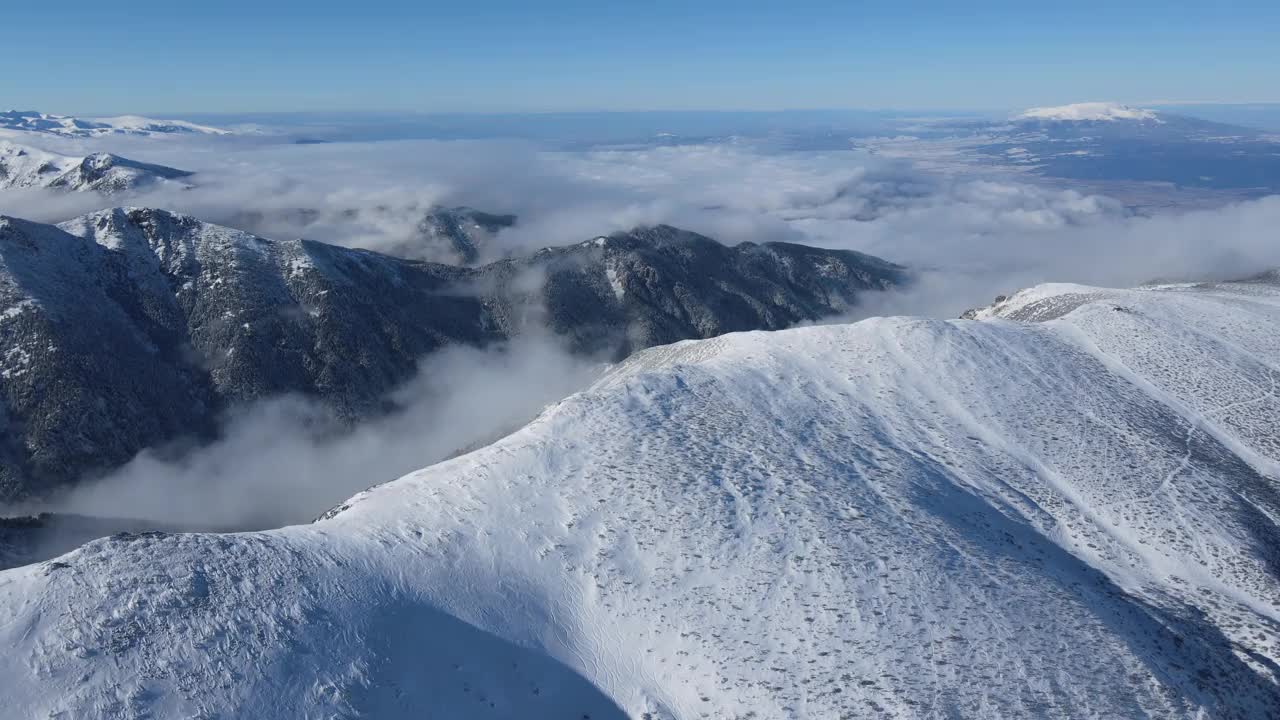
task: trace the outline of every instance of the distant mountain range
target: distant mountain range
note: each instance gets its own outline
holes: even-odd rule
[[[421,357],[451,344],[484,345],[516,336],[533,325],[549,327],[575,353],[617,359],[644,347],[741,330],[781,328],[849,310],[864,292],[886,289],[907,279],[903,268],[866,255],[780,243],[727,247],[709,238],[667,226],[643,228],[473,268],[422,262],[303,240],[280,242],[159,210],[113,208],[53,226],[4,217],[0,224],[0,498],[17,498],[73,481],[84,473],[124,463],[141,449],[182,436],[211,434],[223,408],[288,392],[321,399],[342,417],[359,418],[388,409],[386,394],[413,375]]]
[[[176,183],[187,186],[183,181],[194,173],[169,167],[139,162],[108,153],[97,153],[81,157],[65,156],[0,140],[0,188],[43,188],[74,191],[90,191],[108,195],[151,187],[159,183]]]
[[[1055,107],[1032,108],[1010,118],[1009,127],[1014,133],[1024,135],[1033,140],[1044,139],[1067,141],[1136,140],[1175,142],[1209,142],[1224,143],[1234,141],[1257,140],[1267,135],[1262,131],[1187,116],[1111,103],[1082,103]],[[995,123],[987,128],[1000,131],[1000,123]]]
[[[217,223],[255,233],[270,234],[271,230],[283,226],[303,231],[313,225],[341,227],[345,223],[367,221],[382,225],[389,219],[417,213],[420,218],[403,237],[384,244],[379,250],[398,257],[459,265],[473,265],[500,257],[491,252],[492,242],[498,233],[516,225],[516,215],[490,213],[464,206],[436,206],[397,208],[382,206],[364,208],[324,209],[302,207],[228,211],[214,218]],[[164,185],[189,189],[196,186],[193,172],[161,165],[141,162],[109,153],[97,153],[80,157],[68,156],[0,139],[0,189],[42,189],[77,192],[92,192],[107,196],[143,192]]]
[[[1263,131],[1156,110],[1113,103],[1082,103],[1053,107],[1032,108],[1005,119],[920,120],[909,129],[910,136],[854,140],[854,145],[885,155],[919,159],[974,162],[1000,166],[1047,177],[1090,183],[1143,183],[1189,189],[1229,191],[1237,198],[1280,192],[1280,137]]]
[[[1131,121],[1164,123],[1153,110],[1134,108],[1116,103],[1098,102],[1089,102],[1059,106],[1031,108],[1016,115],[1014,119],[1018,121],[1051,122],[1104,122]]]
[[[29,132],[81,138],[115,135],[172,135],[176,134],[229,135],[231,131],[178,120],[159,120],[138,116],[125,116],[90,118],[81,118],[30,111],[11,110],[0,112],[0,132],[7,131]]]
[[[420,212],[421,216],[411,231],[398,241],[385,245],[381,250],[398,257],[460,265],[474,265],[494,256],[483,254],[499,232],[515,225],[516,215],[494,214],[467,207],[428,206],[422,209],[379,207],[326,210],[305,207],[262,210],[236,210],[215,218],[220,224],[257,233],[267,231],[278,223],[294,227],[369,219],[375,222],[385,221],[385,215]],[[96,153],[80,157],[64,155],[0,139],[0,189],[41,189],[96,193],[107,196],[139,192],[166,185],[188,189],[194,187],[193,172],[156,164],[141,162],[109,153]]]

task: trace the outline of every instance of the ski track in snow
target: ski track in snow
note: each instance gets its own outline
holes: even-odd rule
[[[973,321],[876,318],[853,325],[738,334],[644,350],[511,437],[364,492],[312,525],[233,535],[127,535],[97,541],[56,560],[0,573],[0,694],[15,717],[465,717],[469,718],[1280,717],[1280,405],[1275,392],[1280,339],[1280,291],[1272,284],[1114,290],[1049,285],[1022,292]]]

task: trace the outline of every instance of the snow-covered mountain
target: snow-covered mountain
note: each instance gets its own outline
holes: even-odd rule
[[[53,561],[0,573],[0,692],[14,717],[116,717],[819,718],[852,717],[1259,718],[1280,716],[1280,400],[1276,395],[1280,292],[1273,276],[1246,283],[1116,290],[1051,285],[1020,293],[974,322],[894,318],[683,343],[641,351],[592,388],[549,409],[524,429],[488,447],[362,493],[311,525],[247,534],[127,534],[100,540]]]
[[[1116,121],[1163,122],[1154,110],[1135,108],[1117,103],[1103,102],[1088,102],[1059,106],[1031,108],[1016,115],[1015,120],[1028,120],[1070,122]]]
[[[30,132],[50,134],[66,137],[96,137],[110,135],[168,135],[177,134],[230,135],[230,131],[177,120],[159,120],[138,116],[125,116],[90,118],[81,118],[30,111],[11,110],[0,112],[0,134],[6,132]]]
[[[1215,142],[1255,140],[1263,136],[1259,131],[1176,114],[1106,102],[1088,102],[1061,106],[1032,108],[1015,115],[1010,119],[1011,130],[1023,134],[1023,139],[1031,140],[1082,141],[1113,141],[1136,140],[1164,142]],[[999,124],[995,124],[987,130],[1001,131]]]
[[[1085,182],[1160,183],[1177,187],[1228,190],[1247,195],[1263,195],[1280,191],[1280,145],[1261,131],[1167,112],[1110,103],[1084,103],[1055,107],[1035,108],[1016,115],[1007,122],[970,124],[968,130],[976,133],[977,151],[989,161],[1008,164],[1037,174]]]
[[[999,119],[945,118],[915,122],[902,137],[889,136],[855,141],[855,145],[892,158],[901,158],[945,168],[1004,172],[1053,178],[1055,184],[1114,197],[1142,212],[1142,208],[1166,206],[1179,196],[1196,202],[1238,200],[1280,193],[1280,144],[1275,136],[1261,130],[1211,121],[1168,111],[1103,102],[1090,102],[1059,106],[1033,108]]]
[[[709,238],[668,227],[644,228],[474,268],[420,262],[303,240],[278,242],[163,211],[133,208],[100,211],[55,227],[0,217],[0,457],[0,500],[21,497],[74,481],[88,471],[120,465],[144,448],[183,436],[209,434],[221,409],[289,392],[321,399],[342,418],[358,418],[387,409],[387,393],[413,376],[423,356],[452,344],[480,346],[514,337],[533,326],[551,328],[573,352],[612,359],[652,345],[740,330],[779,328],[840,313],[852,307],[863,292],[881,290],[905,279],[902,268],[866,255],[780,243],[727,247]]]
[[[0,188],[45,188],[75,191],[89,191],[111,194],[136,190],[160,183],[171,182],[180,183],[194,173],[164,166],[139,162],[108,153],[97,153],[82,157],[65,156],[0,140]]]

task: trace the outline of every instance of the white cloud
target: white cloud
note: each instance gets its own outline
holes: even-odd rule
[[[520,215],[518,227],[498,234],[498,253],[575,242],[638,224],[666,222],[706,233],[727,242],[782,240],[863,251],[914,266],[921,281],[907,290],[869,296],[857,315],[911,313],[950,316],[1023,286],[1050,280],[1128,286],[1157,278],[1191,278],[1244,274],[1279,265],[1280,197],[1159,217],[1137,217],[1107,197],[1038,185],[1018,175],[985,175],[979,179],[933,175],[907,164],[850,152],[767,153],[739,144],[565,153],[544,151],[526,143],[429,141],[264,147],[255,139],[143,143],[124,138],[106,148],[138,159],[199,171],[200,189],[162,192],[131,200],[211,217],[249,211],[320,210],[316,219],[280,214],[269,232],[374,248],[401,241],[430,203],[461,204]],[[529,338],[498,354],[459,349],[433,356],[400,396],[402,411],[348,430],[327,427],[321,409],[289,398],[239,412],[218,444],[170,461],[148,452],[107,480],[77,493],[65,509],[106,513],[144,514],[198,524],[264,525],[304,520],[366,485],[386,480],[521,423],[545,404],[581,386],[594,366],[568,357],[546,338]],[[43,193],[0,193],[0,212],[47,220],[62,219],[104,203],[90,196]],[[72,143],[57,150],[79,152],[104,148]],[[349,218],[341,211],[380,209]]]
[[[391,395],[399,410],[350,428],[339,424],[322,405],[297,397],[282,397],[235,410],[225,420],[222,438],[210,445],[173,456],[163,449],[144,451],[129,464],[44,505],[41,509],[108,517],[144,519],[187,527],[232,528],[263,528],[308,521],[354,493],[493,440],[521,427],[549,404],[587,385],[603,367],[600,363],[569,356],[555,341],[535,334],[489,350],[453,347],[426,358],[415,378]]]
[[[464,204],[488,211],[518,214],[519,225],[500,233],[489,257],[574,242],[641,224],[665,222],[700,231],[726,242],[782,240],[859,250],[915,266],[973,278],[979,287],[949,303],[959,308],[1015,284],[1045,279],[1130,285],[1156,277],[1235,272],[1280,262],[1266,238],[1265,225],[1274,221],[1275,201],[1263,200],[1212,210],[1145,218],[1131,216],[1119,202],[1099,195],[1036,184],[1025,174],[985,174],[979,178],[930,174],[908,163],[852,152],[770,153],[740,143],[583,152],[550,152],[521,141],[417,141],[274,146],[259,138],[126,138],[58,142],[58,151],[80,153],[103,149],[198,172],[201,187],[190,191],[163,189],[127,202],[185,211],[206,219],[246,221],[245,213],[262,212],[252,228],[268,236],[308,238],[371,249],[395,248],[411,237],[424,209],[433,204]],[[45,192],[0,192],[0,212],[42,220],[59,220],[118,200]],[[291,212],[301,207],[317,210],[315,216]]]

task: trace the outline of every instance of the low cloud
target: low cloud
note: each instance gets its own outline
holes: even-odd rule
[[[416,377],[391,395],[399,409],[352,427],[339,423],[322,404],[294,396],[280,397],[234,411],[225,420],[222,439],[171,459],[165,451],[145,451],[124,467],[42,505],[41,510],[97,516],[149,520],[168,526],[234,529],[265,528],[308,521],[356,492],[492,441],[524,425],[548,405],[589,384],[605,366],[569,355],[552,339],[535,334],[486,350],[453,346],[424,360]]]
[[[519,216],[518,225],[497,235],[487,258],[575,242],[640,224],[669,223],[707,234],[727,243],[785,241],[866,252],[913,267],[918,279],[910,288],[867,296],[848,321],[875,314],[918,314],[953,317],[998,295],[1047,280],[1126,286],[1157,279],[1203,279],[1244,275],[1280,265],[1280,198],[1274,197],[1207,210],[1143,217],[1105,196],[1048,186],[1013,171],[974,177],[936,175],[907,163],[851,152],[770,153],[740,144],[571,152],[550,152],[527,143],[422,141],[275,146],[252,140],[160,143],[124,140],[108,149],[140,159],[195,170],[202,187],[190,191],[166,190],[126,200],[216,219],[262,213],[260,233],[276,237],[302,237],[377,250],[401,244],[431,204],[462,205]],[[585,385],[600,366],[566,355],[552,338],[536,332],[498,350],[450,349],[425,359],[420,374],[396,395],[400,410],[352,428],[337,425],[322,407],[297,398],[279,398],[228,416],[222,441],[172,459],[150,450],[117,472],[60,500],[57,509],[101,515],[139,516],[198,526],[262,527],[307,520],[353,493],[514,429],[548,404]],[[60,220],[119,200],[43,192],[0,192],[0,212],[41,220]],[[97,150],[81,143],[49,149],[66,152]]]
[[[499,232],[480,259],[485,260],[573,242],[639,225],[665,222],[708,234],[727,243],[779,240],[858,250],[923,269],[981,278],[982,294],[1015,284],[1048,280],[1132,284],[1159,277],[1213,274],[1277,262],[1264,228],[1275,216],[1273,200],[1253,201],[1212,210],[1140,218],[1106,195],[1047,186],[1013,170],[974,177],[930,173],[908,162],[854,152],[768,152],[743,143],[571,152],[552,151],[516,141],[412,141],[275,146],[260,138],[197,138],[184,141],[126,138],[103,141],[59,141],[51,150],[80,153],[105,149],[198,172],[198,189],[164,189],[134,197],[104,199],[80,194],[28,191],[0,192],[0,212],[46,221],[61,220],[105,205],[126,203],[175,209],[209,220],[240,224],[271,238],[302,237],[349,246],[400,252],[411,241],[424,212],[433,205],[467,205],[489,212],[517,214],[517,226]],[[953,302],[957,307],[980,299],[968,295]]]

